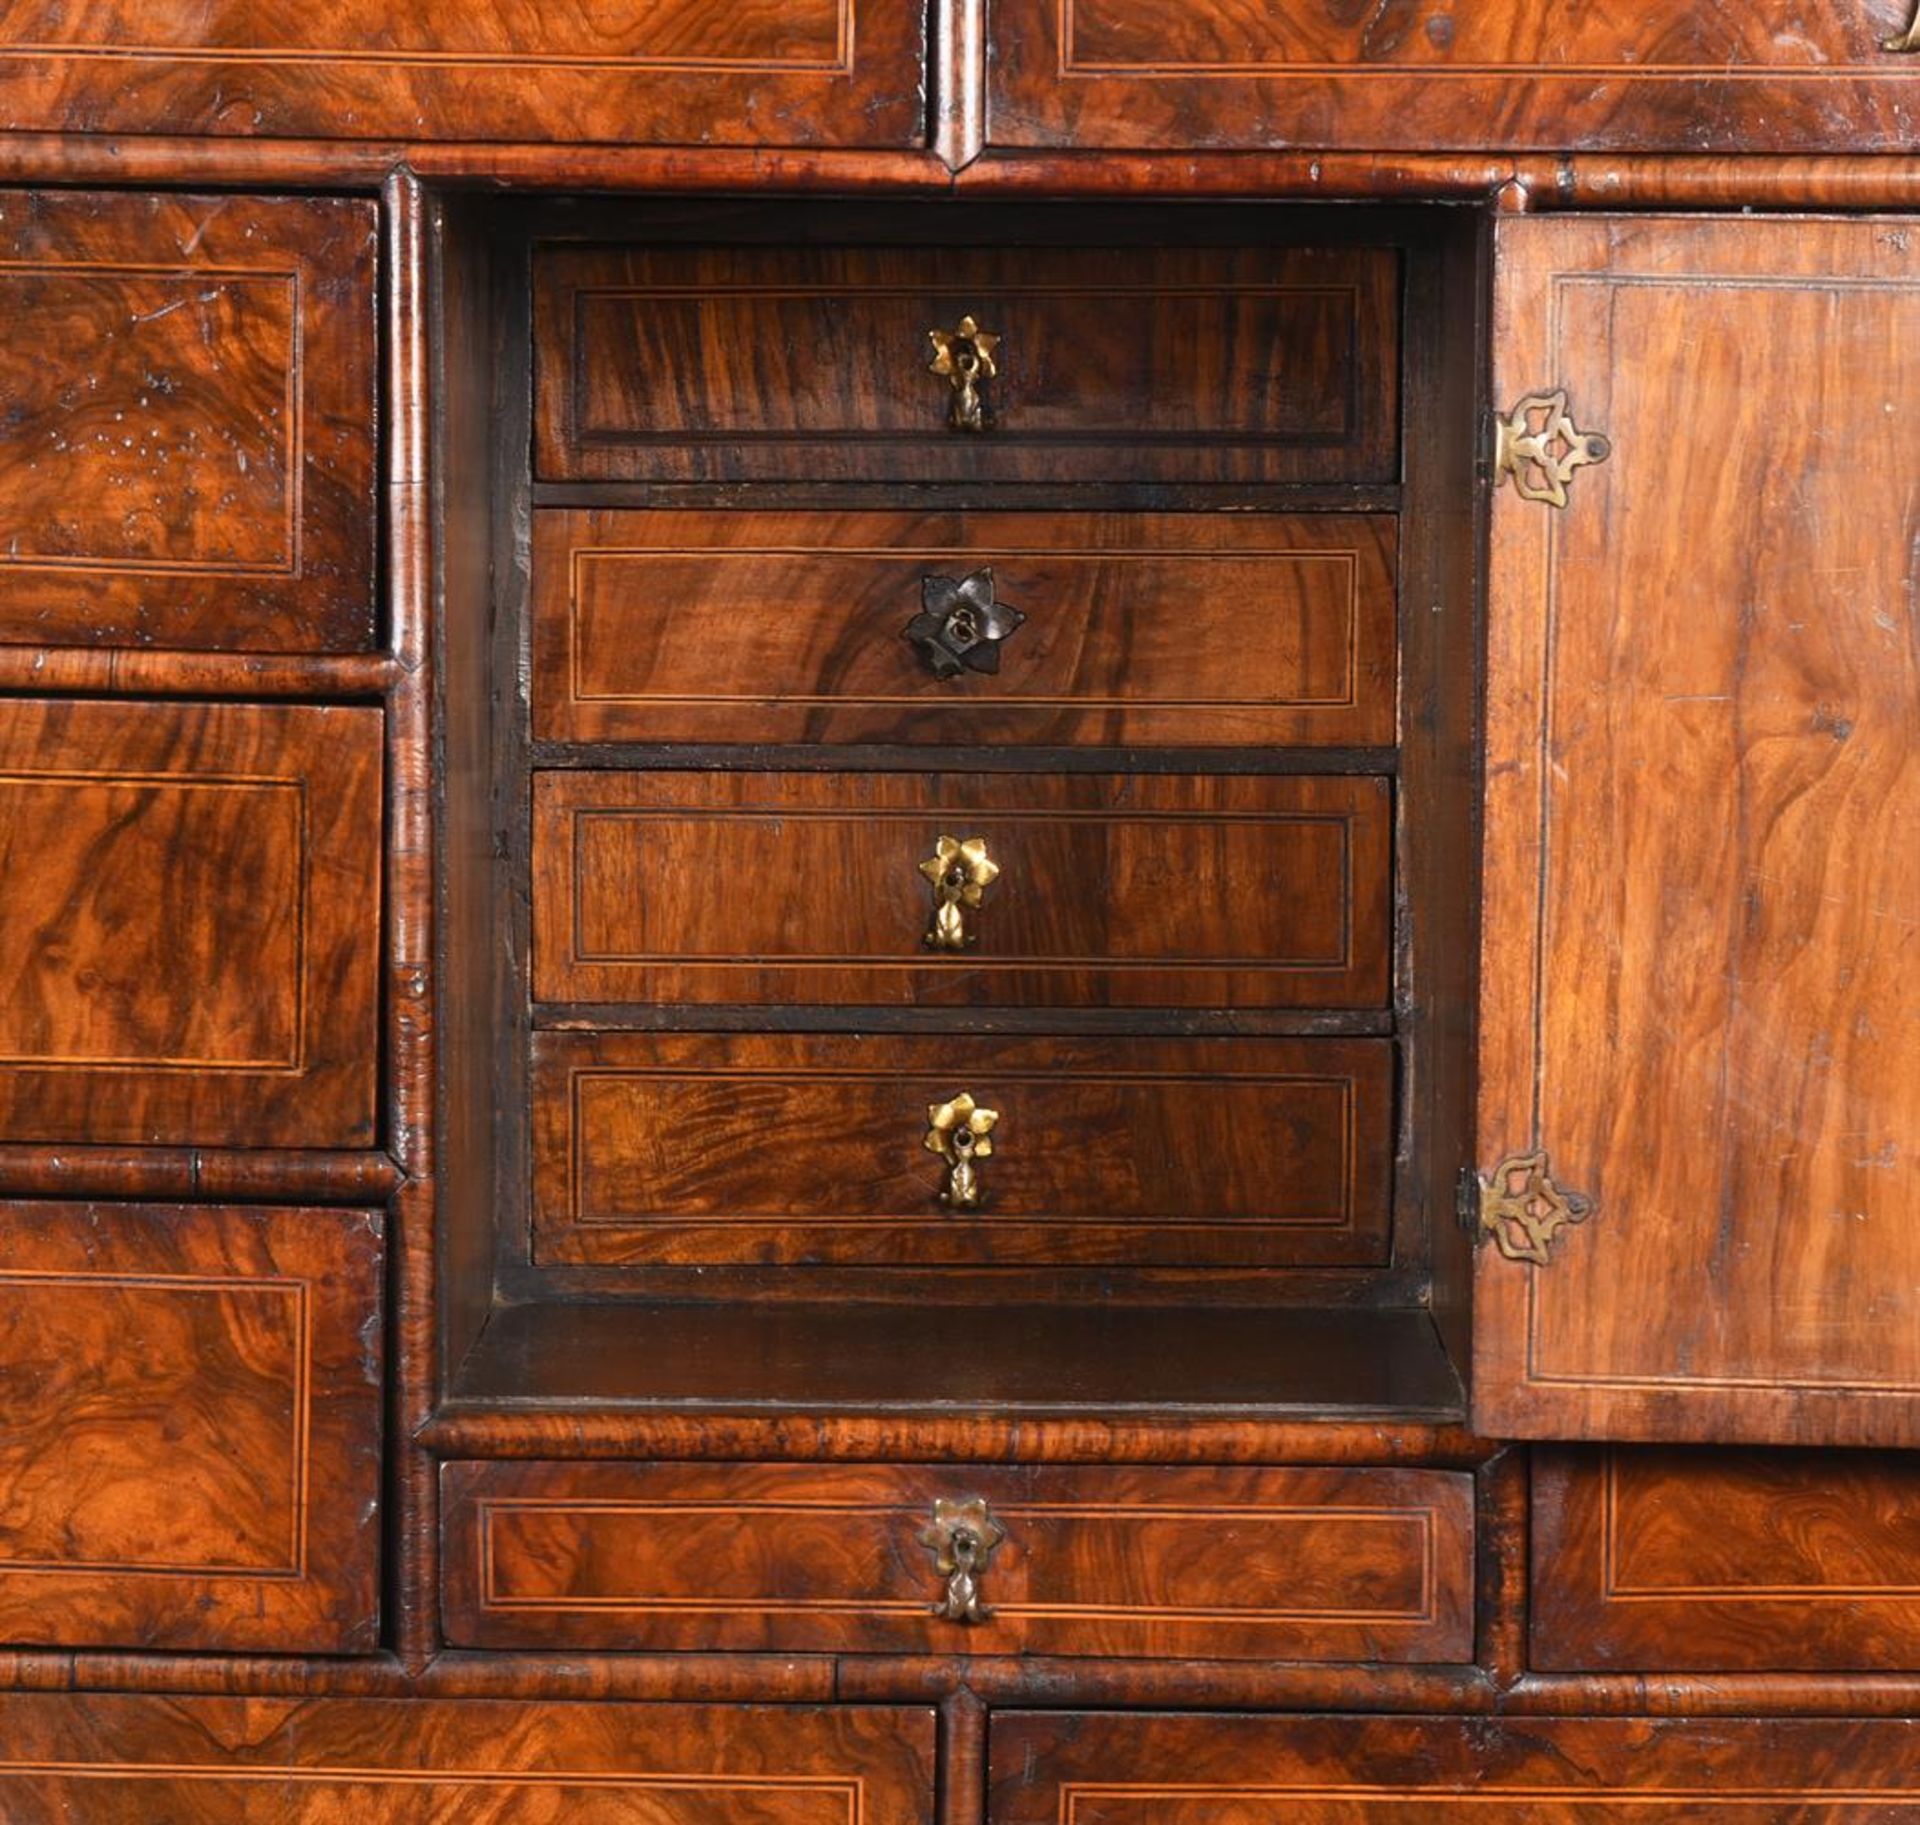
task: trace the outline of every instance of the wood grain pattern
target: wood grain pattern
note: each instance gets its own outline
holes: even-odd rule
[[[1189,0],[1175,7],[1144,0],[989,0],[988,140],[991,145],[1164,148],[1337,148],[1743,152],[1894,151],[1911,145],[1919,68],[1882,44],[1907,30],[1913,13],[1903,0],[1791,1],[1757,8],[1732,0],[1613,0],[1572,8],[1545,0],[1507,0],[1473,6],[1347,5],[1325,0]]]
[[[1392,481],[1397,473],[1397,259],[1390,251],[1277,248],[551,248],[535,254],[536,475],[542,478],[664,480]],[[979,435],[948,428],[949,384],[928,371],[929,329],[951,329],[967,313],[1002,338],[987,396],[994,423]]]
[[[375,640],[375,209],[368,200],[0,191],[0,413],[9,455],[0,472],[0,641],[321,653],[364,650]]]
[[[93,0],[82,10],[58,0],[6,0],[0,7],[0,60],[6,129],[443,141],[639,141],[662,145],[812,145],[906,149],[926,142],[924,12],[882,0],[741,0],[725,8],[679,0],[628,0],[615,10],[483,0],[453,9],[422,0],[343,0],[320,10],[289,0],[233,0],[215,8],[161,0]]]
[[[0,942],[0,1129],[10,1140],[332,1147],[364,1147],[375,1139],[381,804],[381,714],[373,708],[12,700],[0,722]]]
[[[1472,1643],[1472,1481],[1459,1473],[1382,1470],[957,1469],[949,1467],[454,1465],[444,1468],[449,1637],[464,1645],[569,1647],[1444,1661],[1469,1657]],[[966,1626],[930,1615],[945,1585],[917,1537],[938,1499],[985,1499],[1007,1532],[980,1581],[990,1620]]]
[[[534,1239],[536,1260],[567,1262],[1157,1263],[1173,1265],[1384,1262],[1389,1221],[1392,1055],[1387,1041],[1100,1041],[543,1033],[534,1047]],[[954,1212],[939,1202],[945,1165],[922,1146],[929,1108],[965,1088],[1000,1114],[980,1209]]]
[[[1920,701],[1913,565],[1920,501],[1909,485],[1902,403],[1920,395],[1920,250],[1902,222],[1514,219],[1500,224],[1496,398],[1564,385],[1577,419],[1612,436],[1612,458],[1578,473],[1564,514],[1498,494],[1493,529],[1479,1122],[1481,1164],[1544,1145],[1562,1183],[1598,1201],[1542,1272],[1481,1251],[1476,1302],[1475,1422],[1491,1435],[1912,1444],[1920,1418],[1920,1084],[1920,860],[1905,831],[1920,810],[1912,737]]]
[[[540,513],[534,524],[534,732],[561,741],[621,741],[1389,745],[1395,736],[1395,521],[1385,516],[1279,516],[581,511]],[[939,679],[902,631],[921,608],[923,577],[964,575],[991,569],[996,597],[1028,617],[1000,649],[1000,671]]]
[[[1920,1470],[1905,1456],[1777,1451],[1736,1453],[1648,1448],[1541,1452],[1535,1466],[1532,1663],[1548,1670],[1877,1671],[1920,1668]]]
[[[934,1722],[930,1709],[365,1699],[247,1700],[14,1694],[0,1701],[0,1805],[10,1825],[143,1825],[189,1819],[209,1825],[428,1825],[455,1819],[482,1825],[544,1825],[563,1817],[580,1825],[932,1825]]]
[[[1413,1816],[1442,1825],[1475,1825],[1491,1817],[1527,1825],[1565,1825],[1625,1817],[1666,1825],[1709,1818],[1732,1825],[1861,1825],[1911,1819],[1920,1808],[1912,1722],[1533,1719],[1506,1723],[1481,1719],[1007,1713],[992,1720],[990,1825],[1276,1825],[1394,1825]]]
[[[0,1432],[0,1638],[9,1644],[314,1653],[367,1652],[377,1641],[381,1408],[382,1223],[378,1213],[283,1208],[120,1206],[14,1202],[0,1204],[0,1379],[9,1419]]]
[[[534,995],[546,1001],[666,1000],[787,1003],[1362,1006],[1385,1002],[1388,964],[1390,783],[1380,779],[1145,776],[541,774],[534,791]],[[934,899],[918,867],[941,835],[984,838],[1003,871],[976,915],[977,948],[943,955],[923,946]]]

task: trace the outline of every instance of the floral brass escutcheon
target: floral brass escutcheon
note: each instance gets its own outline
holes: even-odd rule
[[[1481,1181],[1479,1226],[1505,1258],[1545,1266],[1549,1261],[1551,1247],[1563,1229],[1586,1221],[1596,1207],[1591,1199],[1564,1190],[1552,1179],[1548,1154],[1543,1150],[1504,1159]]]
[[[1604,435],[1580,431],[1569,414],[1567,392],[1560,390],[1551,393],[1527,395],[1507,416],[1497,419],[1494,482],[1509,477],[1521,498],[1563,509],[1569,504],[1568,486],[1578,468],[1607,460],[1612,446]]]
[[[934,352],[928,371],[948,380],[952,392],[947,423],[955,430],[978,433],[988,428],[989,416],[982,390],[983,382],[998,375],[994,354],[1002,337],[982,330],[972,314],[964,315],[952,332],[936,329],[926,332]]]
[[[957,579],[939,574],[922,577],[922,610],[903,629],[904,637],[918,649],[937,679],[950,679],[965,671],[992,674],[1000,671],[1000,644],[1026,620],[1022,611],[996,599],[992,568],[982,568]]]
[[[989,858],[984,838],[972,838],[962,841],[943,834],[937,840],[935,854],[918,865],[920,871],[933,886],[935,902],[933,919],[923,939],[927,948],[959,951],[976,942],[976,935],[968,930],[965,913],[982,905],[985,889],[997,879],[1001,869]]]
[[[991,1620],[992,1612],[982,1601],[980,1580],[1007,1532],[983,1499],[954,1500],[942,1498],[935,1500],[931,1522],[919,1532],[918,1539],[933,1555],[935,1570],[947,1581],[941,1600],[932,1605],[929,1613],[940,1619],[975,1625]]]
[[[1000,1118],[998,1111],[980,1106],[969,1092],[962,1091],[946,1103],[927,1106],[929,1126],[923,1141],[925,1148],[947,1162],[947,1175],[939,1198],[952,1208],[976,1207],[982,1198],[978,1162],[994,1153],[991,1133]]]

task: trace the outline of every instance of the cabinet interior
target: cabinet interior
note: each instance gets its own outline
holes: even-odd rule
[[[1461,1417],[1470,1247],[1455,1212],[1471,1141],[1481,514],[1473,429],[1483,402],[1485,216],[1465,208],[502,199],[450,192],[433,203],[435,449],[444,592],[437,606],[442,998],[442,1371],[454,1408],[575,1407]],[[1224,807],[1245,833],[1236,892],[1278,931],[1305,889],[1258,879],[1286,818],[1356,805],[1380,827],[1379,993],[1274,984],[1258,946],[1228,970],[1121,974],[1113,963],[1145,901],[1099,909],[1108,943],[1060,969],[994,974],[983,943],[947,975],[909,934],[897,961],[755,974],[741,996],[711,964],[598,963],[646,954],[672,907],[643,890],[662,845],[758,805],[727,879],[704,878],[694,836],[672,866],[706,919],[792,920],[764,897],[796,896],[828,930],[905,882],[932,909],[906,852],[881,889],[858,873],[880,840],[919,843],[960,780],[967,799],[1081,832],[1132,805],[1175,829],[1185,806]],[[769,577],[797,550],[792,616],[840,613],[829,585],[852,560],[887,573],[828,652],[840,678],[897,662],[925,553],[990,543],[1007,601],[1044,615],[1027,527],[1059,526],[1182,566],[1253,564],[1275,539],[1386,553],[1392,620],[1387,740],[1270,739],[1245,707],[1005,706],[968,717],[969,697],[835,699],[804,626],[771,614]],[[1068,381],[1091,373],[1148,432],[900,431],[894,419],[941,407],[919,330],[848,396],[878,430],[817,447],[793,430],[727,441],[727,399],[780,418],[868,329],[837,314],[960,299],[986,290],[1005,352],[985,396],[1024,386],[1034,414],[1083,410]],[[554,574],[573,543],[628,554],[712,616],[765,616],[768,670],[706,724],[667,693],[625,705],[590,678],[554,730],[553,679],[687,658],[718,667],[754,643],[736,629],[647,619],[650,585],[621,583],[592,654]],[[941,1167],[911,1120],[879,1142],[847,1115],[864,1168],[810,1140],[842,1105],[792,1101],[796,1081],[912,1108],[925,1081],[1014,1079],[1056,1112],[1022,1133],[1012,1104],[977,1222],[931,1210]],[[1220,1190],[1222,1152],[1251,1200],[1320,1142],[1307,1114],[1248,1138],[1309,1059],[1342,1061],[1345,1229],[1243,1225],[1207,1207],[1148,1222],[1126,1199]],[[596,1190],[614,1203],[713,1145],[695,1222],[573,1222],[582,1210],[581,1059],[615,1087],[608,1121],[631,1153]],[[1316,370],[1331,342],[1289,365],[1250,331],[1296,264],[1334,323],[1354,271],[1385,279],[1345,397]],[[1180,615],[1145,591],[1134,635],[1161,655],[1261,653],[1258,600],[1229,586]],[[731,342],[713,296],[779,295],[792,275],[854,299]],[[1299,397],[1306,427],[1271,436],[1152,431],[1155,417]],[[1040,1176],[1044,1133],[1046,1183],[1087,1209],[1026,1225],[993,1206],[997,1169]],[[1077,918],[1021,883],[987,888],[981,930]],[[1181,893],[1174,850],[1119,869],[1103,875]],[[539,928],[566,915],[602,937],[548,961]],[[741,1233],[728,1184],[795,1207]],[[1125,586],[1111,552],[1076,597],[1090,616]],[[863,1227],[825,1221],[840,1193],[889,1208]],[[719,558],[740,545],[764,554],[737,589]],[[1176,1079],[1213,1105],[1142,1103]],[[613,846],[582,862],[582,817]],[[917,1173],[929,1211],[892,1210]]]

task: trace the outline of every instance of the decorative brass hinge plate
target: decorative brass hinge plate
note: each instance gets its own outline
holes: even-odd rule
[[[1611,444],[1605,436],[1578,430],[1569,413],[1565,390],[1525,396],[1509,414],[1495,419],[1494,482],[1510,479],[1522,498],[1563,509],[1568,505],[1568,486],[1578,468],[1603,461],[1611,454]]]
[[[1564,1228],[1585,1222],[1595,1211],[1593,1199],[1563,1189],[1552,1178],[1548,1154],[1544,1150],[1507,1157],[1479,1180],[1479,1237],[1490,1238],[1504,1258],[1547,1266],[1552,1246]]]

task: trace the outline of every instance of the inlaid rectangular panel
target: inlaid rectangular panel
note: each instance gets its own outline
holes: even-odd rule
[[[925,142],[925,9],[888,0],[738,0],[723,6],[677,0],[622,0],[618,6],[527,6],[516,0],[332,0],[322,8],[285,0],[230,0],[216,7],[175,0],[0,0],[0,124],[9,129],[432,141],[502,141],[911,147]]]
[[[1391,1825],[1580,1825],[1626,1820],[1656,1825],[1886,1825],[1920,1815],[1912,1722],[1685,1719],[1434,1718],[1034,1713],[1009,1711],[991,1718],[989,1825]]]
[[[1472,1483],[1464,1473],[1368,1469],[1200,1470],[768,1465],[486,1464],[448,1464],[443,1479],[448,1638],[473,1646],[1448,1661],[1472,1654]],[[968,1624],[930,1614],[949,1587],[922,1535],[940,1502],[988,1505],[971,1525],[1001,1532],[976,1580],[985,1618]]]
[[[534,732],[561,741],[1207,744],[1391,744],[1395,738],[1395,520],[1382,516],[666,512],[541,512],[534,523]]]
[[[1532,1662],[1548,1670],[1877,1671],[1920,1668],[1920,1465],[1898,1454],[1620,1449],[1597,1452],[1556,1451],[1536,1453],[1533,1486]]]
[[[1290,147],[1413,150],[1613,149],[1699,153],[1903,150],[1911,146],[1920,71],[1911,0],[1620,0],[1573,6],[1550,0],[1482,0],[1478,5],[1350,6],[1323,0],[1180,0],[988,0],[988,143],[1006,146],[1272,149]]]
[[[337,1698],[231,1699],[16,1693],[0,1696],[0,1814],[12,1825],[145,1825],[188,1819],[199,1825],[442,1825],[455,1820],[501,1825],[822,1825],[933,1825],[935,1719],[929,1709]]]
[[[1398,258],[1391,250],[1255,248],[592,248],[555,245],[538,251],[535,264],[536,474],[544,478],[659,480],[1396,481]],[[980,382],[981,430],[953,428],[954,387],[929,367],[931,331],[953,333],[967,317],[998,342],[984,350],[996,372]]]
[[[364,200],[0,190],[0,416],[7,460],[0,464],[0,642],[311,652],[364,650],[375,638],[376,205]]]
[[[537,1259],[556,1262],[1027,1263],[1366,1263],[1386,1259],[1393,1141],[1391,1044],[1376,1040],[1033,1040],[1012,1038],[607,1034],[541,1033],[534,1040],[534,1239]],[[976,1208],[946,1203],[947,1163],[925,1146],[930,1111],[964,1091],[996,1113]]]
[[[684,1001],[956,1005],[1382,1006],[1388,987],[1390,784],[1376,778],[561,772],[536,775],[533,806],[534,994],[544,1002]],[[985,842],[987,863],[1000,869],[977,907],[962,907],[961,949],[930,948],[937,890],[921,870],[942,839]]]
[[[1920,852],[1908,834],[1920,816],[1920,619],[1913,574],[1920,519],[1906,416],[1920,396],[1920,237],[1904,219],[1563,218],[1503,222],[1496,235],[1495,400],[1543,430],[1561,398],[1574,429],[1609,439],[1606,459],[1569,469],[1564,509],[1498,488],[1491,527],[1477,1155],[1482,1171],[1544,1151],[1553,1182],[1587,1202],[1555,1216],[1539,1194],[1509,1203],[1476,1269],[1474,1419],[1484,1436],[1912,1446],[1920,1428]]]
[[[0,1431],[0,1644],[53,1647],[333,1653],[369,1651],[377,1644],[381,1417],[382,1218],[378,1212],[226,1207],[108,1206],[0,1203],[0,1391],[9,1417]]]
[[[0,1010],[0,1135],[11,1141],[159,1143],[231,1146],[358,1147],[375,1141],[382,814],[382,717],[376,708],[104,701],[11,700],[0,720]]]

